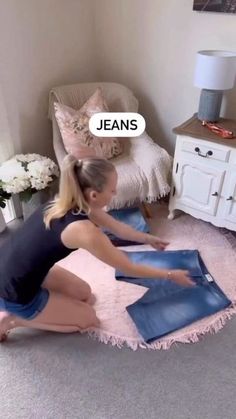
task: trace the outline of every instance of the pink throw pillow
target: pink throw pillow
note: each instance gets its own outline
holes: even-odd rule
[[[95,92],[79,110],[76,110],[68,106],[58,103],[54,103],[55,115],[62,137],[63,142],[67,153],[74,155],[78,159],[80,158],[94,156],[110,159],[121,154],[123,150],[120,142],[117,138],[111,137],[95,137],[89,130],[89,120],[92,115],[99,112],[109,112],[108,107],[102,94],[101,88],[98,88]]]

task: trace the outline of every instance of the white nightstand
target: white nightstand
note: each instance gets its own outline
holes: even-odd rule
[[[226,228],[236,231],[236,139],[228,140],[223,139],[202,126],[200,121],[194,116],[180,126],[173,130],[177,135],[176,145],[173,165],[172,180],[172,185],[169,204],[169,219],[173,219],[175,210],[178,209],[190,214],[195,217],[212,223],[217,226]],[[221,119],[218,124],[236,133],[236,121],[231,120]]]

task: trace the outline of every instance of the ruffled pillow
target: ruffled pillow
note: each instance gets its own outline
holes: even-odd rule
[[[92,115],[99,112],[108,112],[109,110],[102,93],[101,88],[98,88],[95,92],[79,110],[76,110],[68,106],[56,102],[54,103],[55,115],[61,134],[65,149],[66,149],[67,153],[74,155],[78,159],[87,156],[95,156],[110,159],[121,154],[123,150],[121,143],[116,137],[97,137],[92,134],[89,129],[89,120]]]

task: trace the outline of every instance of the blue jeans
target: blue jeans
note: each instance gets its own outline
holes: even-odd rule
[[[207,316],[211,315],[229,306],[231,302],[219,287],[209,273],[198,251],[196,250],[180,250],[178,251],[153,251],[125,252],[128,258],[135,263],[141,263],[161,269],[179,269],[188,270],[192,279],[196,285],[188,288],[177,284],[172,281],[165,279],[132,278],[125,275],[116,270],[116,279],[147,287],[148,291],[137,301],[125,308],[134,322],[139,332],[146,342],[150,342],[188,325]]]
[[[25,304],[23,304],[11,302],[2,298],[0,298],[0,311],[6,311],[9,313],[22,318],[26,320],[31,320],[35,318],[45,307],[48,301],[49,297],[49,291],[46,289],[41,288],[37,294],[35,296],[29,303]]]

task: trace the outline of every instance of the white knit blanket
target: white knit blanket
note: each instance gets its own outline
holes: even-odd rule
[[[120,208],[126,205],[131,205],[137,201],[137,196],[139,201],[153,202],[162,197],[166,196],[170,191],[170,177],[172,162],[172,157],[168,154],[166,150],[162,148],[151,139],[145,131],[141,136],[131,138],[126,141],[126,149],[124,155],[112,160],[116,167],[118,174],[118,179],[117,194],[113,199],[108,209]]]

